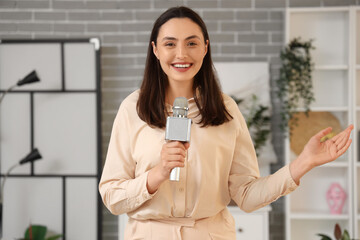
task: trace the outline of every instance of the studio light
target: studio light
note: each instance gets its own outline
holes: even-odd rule
[[[31,151],[31,152],[18,162],[14,164],[14,165],[10,167],[4,176],[1,186],[0,193],[0,237],[2,240],[3,230],[2,226],[3,222],[3,202],[4,188],[6,180],[10,173],[13,169],[19,166],[27,163],[31,163],[42,158],[42,157],[37,148],[36,148]]]
[[[36,82],[39,82],[40,80],[35,70],[34,70],[31,72],[22,79],[21,79],[14,85],[9,88],[1,95],[0,99],[0,103],[1,103],[6,94],[16,87],[24,85],[29,84]]]

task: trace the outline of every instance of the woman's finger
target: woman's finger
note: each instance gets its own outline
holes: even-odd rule
[[[337,157],[338,157],[345,153],[350,146],[352,141],[352,139],[348,139],[345,145],[345,146],[337,151]]]
[[[183,162],[185,159],[185,157],[181,155],[166,155],[166,156],[165,160],[170,161],[179,161]]]
[[[328,134],[332,131],[332,128],[330,127],[327,128],[322,130],[315,135],[314,136],[316,139],[320,141],[321,139],[322,138]]]
[[[350,133],[346,131],[344,133],[344,131],[340,133],[338,138],[336,140],[335,138],[335,143],[337,147],[337,149],[342,149],[344,147],[348,140],[350,136]]]
[[[170,162],[167,164],[167,168],[170,172],[173,168],[178,167],[184,167],[185,165],[185,163],[181,162]]]
[[[180,155],[184,157],[186,156],[186,154],[185,150],[178,148],[170,148],[166,149],[167,154],[170,155]]]
[[[183,143],[182,143],[178,141],[171,141],[166,143],[165,142],[166,147],[173,148],[182,148],[180,149],[186,150],[186,149]]]
[[[340,149],[347,141],[347,140],[350,136],[351,132],[353,128],[353,126],[352,124],[350,125],[345,129],[341,132],[332,138],[331,138],[334,143],[340,146],[341,146]]]

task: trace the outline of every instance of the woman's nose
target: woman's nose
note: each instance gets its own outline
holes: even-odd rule
[[[176,55],[177,58],[181,59],[185,58],[187,54],[186,47],[179,44],[177,48]]]

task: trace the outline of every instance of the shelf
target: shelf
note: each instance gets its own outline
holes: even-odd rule
[[[349,161],[347,160],[342,156],[341,157],[337,159],[332,162],[318,166],[318,169],[335,168],[348,168],[349,166]],[[291,158],[291,161],[295,160],[297,156],[293,155]],[[360,162],[358,166],[360,167]]]
[[[290,215],[290,219],[295,220],[345,220],[349,219],[349,215],[345,214],[336,215],[328,213],[291,213]]]
[[[333,162],[328,163],[320,166],[320,168],[335,168],[339,167],[344,168],[349,167],[349,163],[347,162],[342,161],[339,159],[337,160],[336,160]]]
[[[315,65],[314,70],[347,70],[349,69],[348,65]]]
[[[317,235],[320,233],[330,236],[334,236],[334,227],[336,223],[340,224],[341,228],[344,229],[349,229],[350,224],[350,220],[349,219],[343,220],[319,220],[315,219],[313,220],[295,220],[291,221],[291,226],[292,226],[290,230],[289,235],[291,235],[286,238],[288,240],[302,240],[315,239],[320,240],[320,237]]]
[[[349,111],[349,107],[345,106],[334,107],[330,106],[326,106],[322,107],[314,106],[316,107],[310,107],[310,111],[315,112],[345,112]],[[296,111],[301,112],[305,112],[305,108],[297,108]],[[360,106],[359,109],[360,111]]]

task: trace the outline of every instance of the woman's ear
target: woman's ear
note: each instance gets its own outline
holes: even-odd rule
[[[208,49],[209,40],[206,40],[205,46],[205,50],[204,57],[207,53]]]
[[[157,58],[158,60],[157,49],[157,48],[153,40],[151,43],[153,48],[153,52],[154,54]]]

